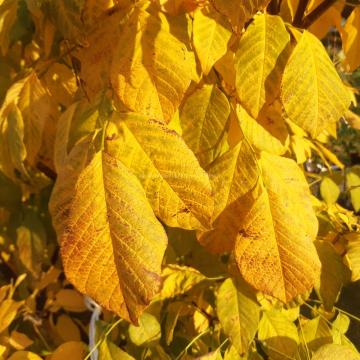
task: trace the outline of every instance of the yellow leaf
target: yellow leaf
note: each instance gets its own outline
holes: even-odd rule
[[[340,194],[340,189],[339,185],[341,184],[343,178],[341,173],[335,173],[329,176],[324,176],[321,182],[320,187],[320,192],[321,196],[325,201],[328,204],[332,204],[336,203],[338,198]]]
[[[226,54],[221,58],[218,60],[214,66],[216,70],[222,77],[225,83],[230,87],[231,91],[235,88],[235,80],[236,76],[234,64],[235,64],[235,54],[232,50],[228,50]]]
[[[18,0],[3,0],[0,4],[0,47],[2,55],[6,55],[10,44],[10,39],[11,29],[14,24],[16,20],[18,5]]]
[[[161,336],[161,328],[159,323],[157,319],[152,315],[148,313],[144,312],[139,319],[139,326],[135,326],[131,324],[129,327],[129,335],[130,339],[135,345],[140,346],[154,342],[158,341]]]
[[[106,10],[108,10],[114,7],[114,2],[117,3],[117,1],[111,0],[86,0],[83,7],[81,17],[85,24],[89,26],[93,26],[106,12]]]
[[[206,277],[198,271],[190,267],[181,266],[173,265],[169,265],[162,271],[163,282],[163,286],[159,296],[162,300],[174,297],[183,294],[188,291],[194,286],[202,281],[206,279]]]
[[[258,338],[265,348],[268,355],[275,360],[282,360],[286,358],[294,358],[294,357],[299,341],[298,333],[295,324],[279,311],[274,309],[269,311],[264,311],[259,324]]]
[[[206,84],[188,97],[185,102],[180,112],[181,127],[183,132],[182,136],[189,148],[194,152],[203,168],[210,164],[219,154],[226,139],[226,128],[228,119],[230,112],[230,106],[227,98],[223,92],[215,85],[208,85]]]
[[[190,12],[194,10],[203,3],[206,1],[204,0],[156,0],[162,10],[172,15],[177,15],[183,12]]]
[[[219,158],[213,163],[209,170],[209,174],[214,192],[214,198],[215,204],[213,230],[198,234],[198,240],[203,245],[211,252],[220,253],[232,250],[239,230],[241,221],[240,216],[243,212],[244,200],[244,196],[254,188],[257,182],[259,174],[255,156],[248,143],[244,140]]]
[[[212,191],[208,175],[200,166],[194,155],[179,135],[174,131],[169,129],[165,124],[155,120],[150,120],[140,115],[119,113],[113,115],[108,131],[107,137],[116,139],[116,141],[108,141],[108,145],[114,155],[118,159],[136,175],[144,188],[147,197],[156,215],[169,226],[180,227],[187,229],[204,229],[210,226],[213,207]]]
[[[346,175],[346,179],[347,187],[350,193],[351,201],[354,209],[357,213],[360,209],[360,165],[356,165],[347,170]]]
[[[360,354],[355,350],[350,347],[345,345],[332,344],[328,344],[323,346],[317,351],[316,351],[311,360],[325,360],[323,359],[330,360],[359,360],[360,358]]]
[[[118,39],[120,38],[121,30],[120,24],[124,21],[124,11],[118,11],[113,14],[106,17],[106,20],[100,22],[96,22],[94,28],[87,37],[86,40],[89,46],[82,47],[75,52],[74,55],[81,65],[80,71],[80,76],[82,80],[82,85],[84,88],[87,96],[92,100],[106,87],[108,87],[110,80],[110,70],[112,57],[114,53]]]
[[[176,111],[191,81],[194,77],[195,61],[193,53],[186,47],[189,42],[188,28],[184,25],[182,17],[174,17],[168,18],[163,14],[153,15],[143,10],[135,8],[118,39],[118,46],[114,51],[111,69],[111,82],[117,97],[128,109],[153,118],[169,122]],[[170,32],[170,28],[178,29],[175,36]]]
[[[193,40],[195,49],[200,61],[201,66],[204,74],[208,75],[213,66],[227,51],[228,43],[232,34],[230,26],[225,17],[218,12],[211,6],[205,8],[199,9],[194,13],[193,34]]]
[[[61,290],[57,292],[55,299],[55,305],[59,306],[63,308],[68,311],[75,312],[81,312],[86,311],[87,308],[86,308],[83,295],[74,290],[70,289],[61,289]]]
[[[4,153],[11,152],[10,157],[13,168],[7,164],[5,173],[13,179],[15,169],[23,173],[27,173],[23,164],[25,160],[31,165],[35,165],[36,159],[42,144],[43,134],[45,123],[53,121],[53,110],[52,101],[48,92],[43,86],[34,72],[28,76],[12,85],[8,91],[0,112],[0,121],[2,142],[4,147],[0,159],[2,162],[6,162]],[[6,141],[9,144],[5,145]]]
[[[278,16],[263,14],[255,17],[254,21],[250,24],[245,33],[240,40],[239,47],[236,53],[235,65],[236,73],[236,88],[242,106],[256,119],[264,106],[273,102],[279,93],[282,73],[287,59],[288,47],[290,41],[290,37],[281,18]]]
[[[290,137],[290,145],[293,153],[295,154],[296,160],[298,164],[302,164],[308,159],[311,157],[311,145],[310,140],[298,135],[294,135]]]
[[[80,331],[78,327],[75,323],[69,316],[65,315],[60,315],[56,323],[56,330],[62,341],[62,342],[75,341],[79,341],[81,340],[81,336]]]
[[[120,146],[120,140],[108,136],[103,150],[95,152],[89,136],[77,143],[67,155],[67,148],[57,150],[65,152],[62,156],[58,154],[58,177],[50,202],[53,221],[60,241],[64,268],[68,279],[82,292],[87,294],[104,307],[135,323],[142,310],[159,291],[161,285],[160,268],[167,242],[165,232],[153,213],[140,182],[117,157],[116,148]],[[70,126],[65,123],[70,119],[63,117],[62,131],[68,131]],[[59,143],[66,142],[62,138]]]
[[[259,185],[243,202],[242,212],[239,216],[240,228],[235,247],[235,257],[241,274],[254,288],[272,296],[286,303],[298,296],[306,293],[312,288],[319,276],[320,270],[320,263],[313,242],[317,234],[318,224],[312,205],[309,188],[305,178],[296,163],[292,160],[262,152],[260,160],[262,175]]]
[[[286,126],[282,118],[280,117],[275,120],[260,118],[256,120],[249,115],[246,110],[239,106],[238,105],[237,112],[240,125],[245,137],[254,148],[259,151],[266,151],[278,155],[280,155],[286,152],[286,148],[285,143],[288,137]]]
[[[343,48],[346,56],[345,63],[348,67],[348,70],[352,72],[353,71],[360,66],[360,59],[359,55],[360,51],[360,6],[356,6],[348,18],[344,27],[342,34]]]
[[[101,342],[101,344],[99,348],[99,360],[135,360],[135,359],[113,343],[107,339],[106,339]]]
[[[321,42],[313,35],[305,30],[291,55],[287,64],[283,75],[281,97],[285,110],[290,120],[304,129],[314,138],[329,126],[337,122],[346,111],[350,104],[350,97],[334,67]],[[299,79],[303,80],[299,85]]]
[[[268,4],[270,0],[258,0],[240,1],[218,0],[214,0],[215,7],[219,12],[228,17],[235,31],[240,32],[246,22],[252,18],[257,12],[263,10]]]
[[[7,360],[42,360],[42,358],[36,354],[31,352],[25,351],[17,351],[8,358]]]
[[[260,315],[260,307],[257,303],[255,297],[247,285],[241,282],[236,281],[232,279],[226,279],[220,287],[216,299],[218,316],[223,329],[226,335],[230,337],[232,345],[236,348],[239,354],[247,353],[248,348],[254,337],[258,328]]]
[[[300,323],[300,335],[301,345],[300,349],[306,354],[306,347],[312,351],[316,351],[321,346],[332,342],[332,337],[331,330],[329,326],[324,317],[318,316],[310,320],[307,320],[304,324]]]
[[[351,277],[351,281],[356,281],[360,280],[360,234],[356,233],[350,233],[345,235],[346,241],[347,239],[346,252],[346,256],[345,258],[348,265],[350,269],[352,274]]]
[[[74,75],[73,71],[66,66],[62,64],[58,63],[54,63],[50,68],[44,75],[43,80],[54,102],[58,105],[65,107],[69,106],[73,101],[73,97],[77,89],[76,79]]]
[[[25,217],[21,226],[17,228],[16,232],[17,236],[16,242],[19,258],[25,267],[35,278],[39,277],[46,249],[46,233],[42,222],[38,215],[33,211],[29,210],[25,213]]]
[[[325,310],[331,311],[339,296],[342,286],[350,280],[350,272],[343,262],[341,256],[340,257],[331,243],[324,241],[316,241],[315,244],[321,263],[321,275],[319,281],[315,284],[315,289],[324,306]]]
[[[284,0],[286,1],[282,1],[280,7],[280,14],[284,21],[291,23],[293,22],[295,14],[299,1],[300,0]]]
[[[62,360],[66,359],[77,360],[84,360],[87,353],[86,345],[82,342],[75,341],[72,341],[64,343],[57,348],[51,356],[49,360]]]
[[[12,331],[9,340],[9,344],[17,350],[22,350],[30,346],[33,342],[26,334],[16,331]]]
[[[13,300],[9,298],[1,302],[0,307],[0,333],[7,329],[9,325],[13,322],[17,315],[19,310],[23,304],[23,300],[18,302]]]

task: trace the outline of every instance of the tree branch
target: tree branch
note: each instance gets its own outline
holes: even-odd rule
[[[293,25],[298,26],[300,26],[302,22],[304,14],[309,2],[309,0],[300,0],[294,18]]]
[[[310,26],[322,15],[335,3],[339,0],[326,0],[323,2],[310,13],[304,18],[301,24],[302,29],[303,28],[307,28]]]

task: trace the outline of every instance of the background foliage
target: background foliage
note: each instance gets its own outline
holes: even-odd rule
[[[360,86],[360,6],[357,1],[308,0],[156,0],[152,1],[108,0],[0,0],[0,358],[13,360],[32,359],[253,359],[358,359],[360,328],[360,234],[358,213],[360,209],[360,109],[357,104]]]

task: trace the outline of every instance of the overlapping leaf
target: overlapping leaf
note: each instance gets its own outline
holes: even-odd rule
[[[180,117],[182,132],[182,136],[189,147],[195,154],[199,160],[200,163],[204,168],[218,156],[225,139],[227,122],[230,112],[230,106],[226,95],[215,85],[205,85],[197,90],[187,98],[180,112]]]
[[[181,137],[174,131],[169,129],[164,123],[154,120],[150,120],[142,116],[130,113],[128,114],[117,114],[112,119],[114,125],[114,138],[118,138],[119,141],[110,142],[109,145],[117,158],[130,169],[137,176],[145,190],[148,199],[158,217],[168,225],[188,229],[204,229],[209,228],[213,211],[213,202],[211,185],[208,175],[200,166],[195,156],[187,146]]]
[[[118,46],[114,51],[111,72],[111,82],[118,100],[124,104],[128,109],[159,120],[169,121],[177,109],[191,81],[195,75],[195,64],[194,54],[188,49],[189,37],[186,24],[187,18],[172,17],[168,19],[161,13],[155,16],[148,12],[140,9],[134,9],[117,42]]]
[[[256,162],[255,155],[247,142],[244,139],[242,142],[216,160],[209,169],[209,173],[214,191],[214,198],[215,204],[213,230],[198,234],[198,238],[201,244],[205,245],[208,250],[219,253],[232,250],[239,230],[241,226],[241,220],[245,210],[244,205],[244,198],[255,186],[258,180],[259,172]]]
[[[161,282],[160,273],[161,264],[166,245],[166,236],[162,227],[155,217],[139,181],[116,157],[109,143],[117,140],[108,140],[103,151],[95,152],[90,139],[86,137],[67,154],[67,149],[63,145],[64,139],[59,139],[57,155],[58,159],[58,178],[51,200],[51,210],[60,242],[64,268],[68,278],[80,291],[86,293],[105,307],[125,318],[136,322],[141,311],[159,291]],[[63,116],[62,135],[70,128],[71,112]]]

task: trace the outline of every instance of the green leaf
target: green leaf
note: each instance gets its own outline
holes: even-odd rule
[[[218,291],[216,298],[217,311],[220,322],[226,335],[230,337],[232,345],[236,348],[240,355],[247,352],[249,345],[253,339],[258,328],[260,312],[260,308],[255,299],[254,295],[249,288],[244,282],[237,281],[233,279],[228,279],[223,282]]]

